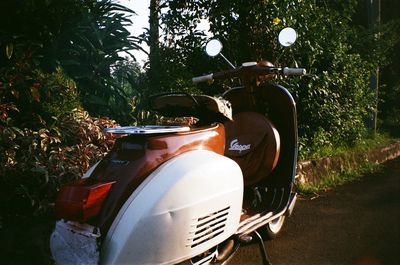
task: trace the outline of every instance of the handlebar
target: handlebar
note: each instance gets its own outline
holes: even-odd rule
[[[282,73],[285,75],[305,75],[306,73],[306,69],[302,68],[291,68],[285,67],[284,69],[283,67]]]
[[[250,65],[243,66],[239,68],[206,75],[195,77],[192,78],[193,83],[207,82],[219,79],[225,79],[235,77],[240,77],[244,75],[254,75],[258,76],[272,74],[279,75],[277,74],[288,75],[305,75],[307,71],[303,68],[293,68],[283,67],[285,68],[272,67],[257,65]]]
[[[204,82],[212,81],[213,79],[213,74],[210,74],[206,75],[195,77],[192,78],[193,83],[197,83]]]

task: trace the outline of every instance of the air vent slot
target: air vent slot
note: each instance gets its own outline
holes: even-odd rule
[[[192,225],[192,229],[190,233],[189,242],[189,247],[194,248],[214,238],[223,233],[228,219],[229,211],[230,207],[225,208],[220,210],[199,218],[195,220],[194,224]]]

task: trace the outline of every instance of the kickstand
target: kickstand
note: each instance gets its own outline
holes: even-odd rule
[[[265,246],[262,238],[260,234],[256,231],[253,232],[258,242],[260,252],[262,257],[263,265],[272,265],[272,263],[270,261],[266,252]]]

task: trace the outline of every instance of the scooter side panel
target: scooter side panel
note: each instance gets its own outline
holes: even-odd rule
[[[223,124],[218,124],[214,126],[205,127],[187,132],[172,134],[166,134],[147,136],[134,135],[127,137],[120,138],[116,143],[111,151],[100,163],[92,173],[90,179],[99,179],[103,181],[116,181],[109,193],[103,205],[102,210],[97,220],[93,225],[100,227],[102,233],[106,234],[113,220],[122,206],[135,189],[159,166],[168,160],[191,150],[209,150],[222,155],[224,151],[225,136]]]
[[[101,263],[106,264],[169,264],[179,262],[200,254],[226,239],[235,232],[239,223],[242,205],[243,187],[243,178],[239,166],[230,159],[212,152],[204,150],[197,150],[185,153],[165,163],[149,176],[134,192],[123,206],[114,221],[103,244],[101,252]]]

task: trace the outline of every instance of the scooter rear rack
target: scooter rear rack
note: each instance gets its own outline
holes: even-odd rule
[[[170,133],[185,132],[190,131],[190,127],[184,126],[167,126],[151,125],[148,125],[144,126],[130,126],[111,128],[107,128],[103,130],[106,132],[116,134],[126,134],[130,135],[135,134],[155,134]]]

